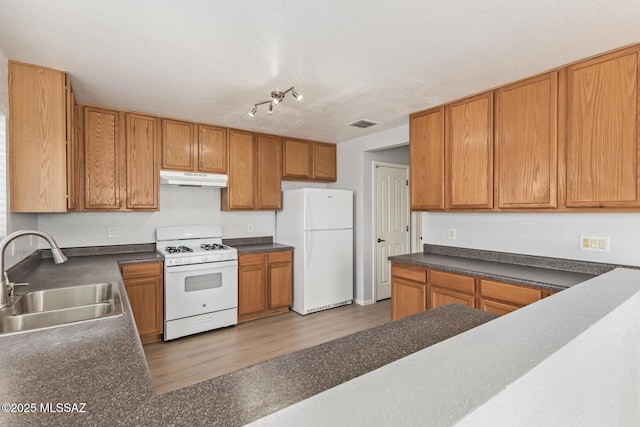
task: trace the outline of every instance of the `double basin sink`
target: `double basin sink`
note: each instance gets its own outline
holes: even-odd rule
[[[43,290],[26,293],[13,302],[10,306],[0,309],[0,335],[11,334],[47,328],[117,316],[122,314],[122,304],[117,287],[109,282]]]

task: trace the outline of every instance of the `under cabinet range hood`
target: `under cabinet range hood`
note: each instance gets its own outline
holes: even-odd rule
[[[227,182],[228,178],[227,175],[190,172],[169,171],[161,170],[160,173],[160,183],[164,185],[194,186],[205,187],[227,187]]]

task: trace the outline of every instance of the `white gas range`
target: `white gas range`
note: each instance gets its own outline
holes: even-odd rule
[[[237,284],[237,253],[236,249],[223,245],[220,227],[214,226],[179,226],[156,228],[156,249],[165,259],[164,282],[164,337],[165,341],[201,332],[237,324],[238,289]]]

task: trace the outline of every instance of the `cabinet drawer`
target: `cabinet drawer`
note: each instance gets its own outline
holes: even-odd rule
[[[256,253],[254,254],[249,254],[239,255],[238,262],[239,266],[256,265],[265,264],[265,253]]]
[[[432,286],[437,286],[471,294],[475,294],[475,279],[472,277],[438,271],[429,270],[429,281]]]
[[[526,305],[532,303],[541,299],[541,291],[536,289],[503,283],[482,279],[480,282],[480,293],[482,297],[492,298],[522,305]]]
[[[135,278],[138,277],[161,276],[163,275],[163,262],[146,262],[142,263],[125,264],[121,265],[121,270],[123,279]]]
[[[285,262],[291,262],[292,260],[292,252],[290,251],[279,251],[277,252],[272,252],[268,253],[268,263]]]
[[[400,277],[414,281],[422,283],[426,283],[426,269],[421,267],[401,265],[392,262],[392,276]]]

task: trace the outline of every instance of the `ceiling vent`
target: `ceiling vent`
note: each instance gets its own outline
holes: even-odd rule
[[[348,124],[348,126],[351,126],[361,128],[367,128],[376,125],[377,123],[372,121],[361,119],[363,120],[358,120]]]

